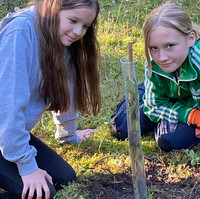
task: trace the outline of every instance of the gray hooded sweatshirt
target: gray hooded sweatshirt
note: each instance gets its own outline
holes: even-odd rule
[[[35,22],[37,16],[36,7],[33,6],[25,10],[21,10],[16,13],[10,13],[5,17],[4,17],[0,23],[0,149],[3,156],[8,161],[16,163],[20,175],[26,175],[35,171],[38,167],[35,157],[37,155],[37,151],[34,146],[29,145],[30,135],[30,131],[36,124],[48,106],[44,102],[43,98],[39,94],[39,86],[42,74],[40,69],[39,60],[38,36],[36,31]],[[71,103],[69,111],[65,114],[61,115],[58,113],[53,113],[57,124],[67,123],[65,121],[72,121],[74,127],[70,130],[71,135],[69,136],[71,144],[77,142],[76,125],[76,119],[78,115],[75,110],[74,99],[74,72],[66,63],[66,68],[68,71],[68,85],[70,92],[70,97]]]

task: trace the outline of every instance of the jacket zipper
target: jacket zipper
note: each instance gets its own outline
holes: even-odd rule
[[[178,79],[178,96],[180,96],[180,83]]]
[[[151,71],[154,72],[156,74],[166,78],[172,81],[176,84],[177,84],[178,88],[178,94],[180,97],[180,88],[181,88],[179,80],[178,81],[177,83],[174,79],[173,79],[165,75],[159,73],[155,71]],[[196,78],[187,80],[182,80],[180,81],[187,82],[192,81],[197,79],[197,76]],[[182,87],[183,89],[188,91],[188,90]]]

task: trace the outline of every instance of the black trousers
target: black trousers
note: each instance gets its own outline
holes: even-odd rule
[[[51,193],[50,195],[52,199],[55,194],[56,194],[56,189],[61,187],[61,185],[67,185],[69,181],[70,182],[76,179],[76,175],[75,172],[71,166],[64,160],[54,151],[33,135],[31,133],[31,138],[29,143],[37,149],[37,153],[36,160],[39,168],[40,168],[46,171],[52,178],[54,185],[54,186],[47,181]],[[1,153],[0,154],[0,188],[4,190],[4,191],[0,190],[0,199],[21,199],[21,196],[23,188],[23,183],[21,177],[18,172],[18,170],[16,164],[5,160]],[[44,199],[44,193],[43,195],[42,199],[43,197]],[[34,198],[36,197],[35,195]]]

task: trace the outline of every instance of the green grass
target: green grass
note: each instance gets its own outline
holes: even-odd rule
[[[142,26],[147,15],[152,9],[166,1],[156,0],[116,0],[115,4],[110,0],[100,0],[101,11],[99,18],[99,28],[98,37],[101,48],[101,62],[100,66],[101,80],[102,106],[100,113],[96,118],[91,115],[80,115],[78,120],[80,129],[87,128],[97,128],[98,130],[91,138],[86,141],[79,144],[62,146],[58,145],[54,138],[55,127],[50,113],[46,112],[41,120],[31,132],[36,135],[65,159],[76,171],[78,178],[78,182],[72,183],[62,191],[58,192],[55,198],[58,199],[69,198],[77,198],[81,199],[88,198],[88,192],[84,191],[84,185],[90,177],[98,178],[98,174],[105,174],[109,172],[116,173],[130,172],[130,162],[128,141],[121,142],[112,137],[110,125],[110,116],[114,113],[116,105],[120,102],[124,95],[124,87],[122,79],[120,66],[119,62],[120,58],[127,55],[128,42],[133,40],[133,46],[134,50],[133,54],[137,79],[139,83],[144,79],[144,64],[145,60],[144,53],[142,31]],[[171,174],[177,178],[185,175],[181,169],[191,161],[188,150],[184,150],[167,153],[161,152],[155,142],[152,134],[142,138],[143,149],[145,157],[154,158],[162,165],[167,165],[171,170]],[[199,0],[178,0],[183,5],[190,15],[193,21],[200,24],[200,14],[199,10],[200,4]],[[14,10],[15,7],[24,7],[28,1],[10,0],[2,0],[0,3],[0,19],[7,13]],[[194,150],[197,154],[199,150],[197,146]]]

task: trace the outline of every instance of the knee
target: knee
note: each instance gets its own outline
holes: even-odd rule
[[[194,134],[195,128],[182,123],[170,123],[166,121],[161,121],[157,126],[157,128],[155,134],[156,141],[160,148],[165,151],[170,151],[174,149],[178,150],[183,149],[187,149],[192,147],[198,144],[198,140],[195,136]]]
[[[172,138],[170,134],[167,134],[163,135],[157,139],[157,143],[161,150],[168,152],[173,150],[176,149],[174,150],[188,149],[198,144],[198,143],[197,139],[193,141],[194,140],[187,141],[186,139],[182,140],[183,139],[178,139]]]
[[[69,180],[71,182],[76,180],[76,174],[74,170],[72,168],[71,175],[71,176]]]
[[[176,146],[173,146],[173,141],[172,143],[170,138],[169,140],[169,135],[168,137],[166,133],[165,135],[163,135],[156,139],[156,141],[161,150],[168,152],[176,148]]]
[[[68,185],[69,182],[72,182],[76,180],[76,174],[73,168],[68,164],[66,165],[68,166],[63,167],[63,168],[58,174],[56,177],[54,177],[53,181],[57,183],[58,184],[64,185]]]
[[[157,143],[161,150],[168,152],[172,150],[177,148],[178,140],[174,139],[177,137],[176,129],[177,125],[174,126],[168,122],[164,120],[159,123],[158,124],[155,133],[155,139]]]

